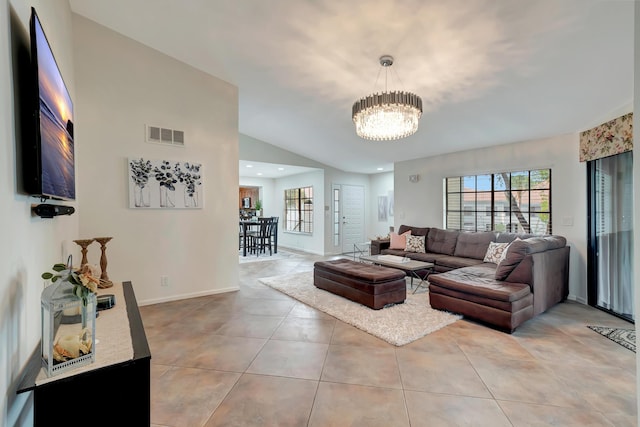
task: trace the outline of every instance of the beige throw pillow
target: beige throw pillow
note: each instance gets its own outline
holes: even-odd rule
[[[483,261],[492,263],[497,264],[506,256],[507,246],[508,248],[509,243],[504,243],[490,242],[485,255]]]
[[[408,235],[406,243],[405,251],[410,252],[425,253],[425,236],[416,236]]]

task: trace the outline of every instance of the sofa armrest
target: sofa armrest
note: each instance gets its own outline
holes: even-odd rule
[[[566,246],[561,248],[553,249],[528,255],[532,258],[533,262],[532,273],[532,290],[534,297],[534,315],[540,314],[556,304],[562,301],[566,300],[569,291],[568,287],[569,279],[569,261],[570,247]]]
[[[376,255],[380,254],[383,249],[388,249],[390,246],[390,239],[379,239],[375,240],[371,240],[370,253],[372,255]]]

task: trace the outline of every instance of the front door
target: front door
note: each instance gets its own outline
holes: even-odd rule
[[[364,187],[353,185],[336,185],[334,188],[334,202],[336,197],[338,203],[334,203],[334,208],[338,210],[338,215],[335,215],[337,228],[340,237],[342,252],[345,253],[353,252],[355,244],[363,243],[365,241],[364,220],[365,213],[364,204]]]

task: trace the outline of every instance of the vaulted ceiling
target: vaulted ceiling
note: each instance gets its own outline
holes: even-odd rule
[[[239,87],[239,132],[342,170],[361,173],[376,173],[378,168],[392,169],[394,162],[444,153],[582,131],[631,110],[633,99],[634,0],[400,0],[396,1],[292,0],[108,0],[70,0],[72,11]],[[387,88],[413,92],[423,97],[424,111],[417,134],[395,142],[368,142],[356,136],[351,118],[351,106],[359,98],[384,89],[378,58],[385,53],[395,57]]]

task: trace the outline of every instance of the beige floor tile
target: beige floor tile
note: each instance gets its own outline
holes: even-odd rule
[[[394,348],[394,346],[370,334],[345,323],[341,321],[337,321],[333,334],[331,342],[332,345],[341,345],[358,346],[373,347]]]
[[[302,427],[307,425],[317,387],[317,381],[256,375],[244,374],[213,415],[205,425],[210,426],[237,426],[248,427],[255,426]]]
[[[394,349],[390,348],[375,348],[331,345],[329,349],[322,374],[321,381],[336,382],[402,389],[402,384],[400,378],[399,370]]]
[[[492,397],[487,388],[463,352],[459,350],[451,352],[436,351],[432,352],[398,349],[396,352],[404,390],[425,391],[435,393],[443,393],[488,398]]]
[[[320,378],[327,352],[328,344],[290,341],[283,341],[271,340],[267,342],[246,371],[247,373],[282,376],[305,379],[317,380]]]
[[[601,413],[586,409],[570,408],[547,405],[541,405],[502,401],[497,402],[502,408],[514,427],[544,426],[555,427],[613,427],[614,425],[609,422]]]
[[[206,336],[202,336],[200,342],[189,352],[175,362],[178,366],[218,370],[222,371],[243,372],[246,370],[267,341],[263,338],[232,337],[217,335],[210,335]]]
[[[412,427],[453,427],[462,426],[511,427],[511,424],[498,404],[492,399],[488,399],[460,396],[437,394],[423,392],[405,391],[407,406]]]
[[[285,317],[246,315],[241,315],[243,316],[233,317],[226,322],[218,329],[214,333],[219,335],[248,337],[261,338],[269,338],[281,323]]]
[[[336,322],[336,320],[323,320],[312,318],[297,318],[287,317],[273,334],[271,338],[277,340],[285,340],[324,343],[329,343],[331,339]]]
[[[158,376],[151,376],[151,422],[155,424],[177,427],[185,427],[202,426],[218,406],[239,378],[241,374],[198,369],[182,368],[173,368]]]
[[[375,387],[320,382],[309,422],[309,427],[409,427],[409,422],[404,402],[402,391]]]
[[[577,391],[567,388],[543,362],[527,360],[503,359],[497,355],[491,358],[477,355],[470,355],[469,357],[481,378],[496,399],[559,406],[569,408],[588,408],[589,404]]]

